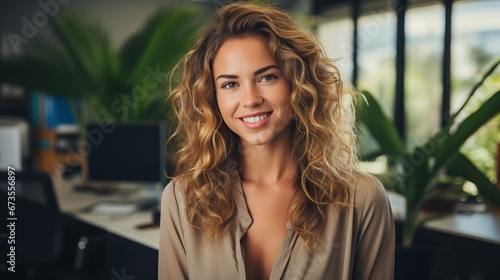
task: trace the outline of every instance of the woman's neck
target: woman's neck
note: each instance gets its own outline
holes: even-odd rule
[[[297,171],[297,164],[292,155],[292,145],[290,139],[284,139],[270,144],[255,146],[246,145],[242,142],[241,160],[242,174],[241,172],[242,181],[251,182],[264,186],[277,185],[276,183],[292,181],[295,179]]]

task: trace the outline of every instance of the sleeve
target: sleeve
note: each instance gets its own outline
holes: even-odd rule
[[[355,203],[360,206],[355,206],[360,213],[360,216],[355,255],[353,266],[353,279],[360,280],[366,280],[370,279],[377,280],[383,279],[388,280],[393,279],[394,269],[395,239],[395,226],[390,203],[384,188],[380,182],[375,178],[371,178],[366,186],[359,186],[364,189],[356,190],[362,194],[355,196],[357,201]]]
[[[158,280],[179,279],[188,279],[188,273],[184,237],[179,208],[178,201],[175,193],[173,181],[171,181],[164,190],[162,194],[161,203],[160,234],[158,264]]]

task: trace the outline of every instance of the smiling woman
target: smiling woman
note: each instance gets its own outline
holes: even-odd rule
[[[183,72],[177,87],[172,91],[171,99],[178,121],[175,137],[178,144],[176,175],[163,193],[159,261],[159,277],[163,279],[392,279],[394,258],[394,225],[388,200],[383,188],[377,180],[356,170],[355,136],[353,128],[353,110],[349,101],[352,95],[343,90],[339,72],[326,58],[314,37],[297,26],[289,15],[273,7],[236,3],[221,8],[217,13],[213,24],[202,33],[194,47],[179,64]]]
[[[290,142],[291,132],[290,128],[292,116],[290,102],[290,88],[289,83],[282,73],[263,38],[252,36],[234,39],[230,39],[222,45],[213,62],[213,74],[215,78],[215,90],[219,109],[225,124],[235,133],[239,136],[241,145],[245,150],[247,145],[273,145],[279,140]],[[286,138],[278,137],[282,135]]]

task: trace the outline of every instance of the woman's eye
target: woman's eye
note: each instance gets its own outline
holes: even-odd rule
[[[272,81],[276,79],[276,76],[274,75],[267,75],[261,78],[262,83],[263,82],[268,82]]]
[[[222,84],[221,88],[226,88],[230,89],[231,88],[235,88],[237,84],[234,82],[225,82],[227,83]]]

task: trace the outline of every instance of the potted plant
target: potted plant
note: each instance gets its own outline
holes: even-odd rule
[[[444,196],[449,189],[439,184],[443,174],[447,174],[465,179],[474,183],[486,202],[496,205],[500,205],[500,190],[464,155],[459,150],[462,144],[476,131],[489,120],[500,113],[500,90],[496,88],[489,98],[475,111],[464,115],[464,109],[486,78],[490,75],[500,62],[499,60],[489,70],[478,84],[474,86],[464,104],[450,119],[446,126],[435,134],[423,144],[410,151],[405,146],[394,125],[383,112],[377,100],[367,91],[362,92],[363,100],[358,100],[358,106],[357,121],[363,125],[368,130],[379,146],[379,150],[373,155],[387,155],[390,169],[380,177],[386,188],[403,196],[406,200],[405,217],[402,223],[402,247],[407,248],[413,247],[415,232],[421,224],[442,215],[422,215],[422,208],[425,203],[433,199]],[[457,118],[460,114],[461,118]]]
[[[82,124],[108,117],[111,121],[120,121],[164,118],[164,101],[167,92],[166,75],[188,50],[203,24],[203,14],[198,8],[162,8],[148,18],[143,27],[133,34],[118,48],[113,47],[110,34],[92,17],[87,14],[61,13],[50,20],[48,32],[38,35],[25,44],[20,52],[1,59],[0,74],[0,81],[22,86],[30,90],[38,90],[52,95],[66,97],[73,105],[75,114]]]

